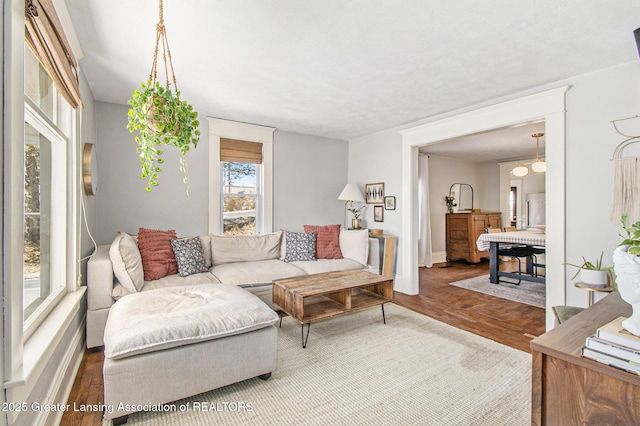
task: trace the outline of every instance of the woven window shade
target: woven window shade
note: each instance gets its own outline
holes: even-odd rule
[[[51,0],[26,0],[25,5],[25,39],[29,47],[53,80],[59,92],[74,109],[82,105],[78,79],[77,63],[64,32]]]
[[[260,164],[262,163],[262,143],[251,142],[224,138],[220,138],[220,161]]]

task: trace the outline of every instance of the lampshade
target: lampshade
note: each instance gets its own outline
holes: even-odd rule
[[[348,201],[365,202],[364,195],[363,197],[362,193],[356,185],[348,182],[340,194],[337,200]]]
[[[540,160],[539,158],[539,160],[531,164],[531,169],[535,172],[546,172],[546,163],[544,160]]]
[[[527,175],[528,173],[528,169],[527,167],[523,165],[519,165],[513,169],[512,170],[513,175],[518,177],[522,177]]]

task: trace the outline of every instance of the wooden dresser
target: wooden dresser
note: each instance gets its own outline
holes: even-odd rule
[[[630,373],[581,357],[581,350],[587,337],[595,333],[596,329],[620,316],[630,316],[631,308],[615,291],[597,303],[548,332],[532,340],[532,425],[593,425],[610,424],[623,425],[640,424],[640,376]]]
[[[489,251],[478,251],[476,242],[480,234],[484,233],[486,228],[490,227],[502,229],[501,212],[480,212],[478,213],[454,213],[446,214],[446,239],[447,261],[463,259],[471,263],[478,263],[483,258],[489,258]]]

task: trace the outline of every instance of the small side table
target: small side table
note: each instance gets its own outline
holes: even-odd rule
[[[378,239],[380,243],[380,275],[393,278],[395,262],[395,254],[397,237],[389,235],[375,235],[369,234],[369,237]]]
[[[592,306],[594,302],[594,294],[598,292],[599,293],[609,293],[614,291],[614,287],[609,285],[606,287],[600,287],[594,286],[590,284],[581,282],[577,282],[573,285],[577,288],[583,289],[589,292],[588,306]]]

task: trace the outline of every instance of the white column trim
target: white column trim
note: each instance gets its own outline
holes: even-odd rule
[[[263,233],[270,233],[273,229],[273,136],[276,128],[227,120],[211,117],[207,117],[209,125],[209,233],[220,235],[222,231],[220,225],[220,138],[226,138],[263,143],[263,162],[262,166],[263,172]]]
[[[402,235],[401,240],[402,260],[402,275],[405,282],[396,283],[396,290],[410,294],[418,294],[417,236],[414,231],[417,220],[417,169],[416,164],[418,147],[452,138],[532,121],[545,120],[546,159],[548,166],[546,179],[547,237],[547,293],[546,297],[547,317],[547,330],[553,327],[553,315],[551,307],[564,304],[566,289],[564,265],[565,259],[565,94],[569,89],[569,85],[559,88],[477,109],[400,131],[402,135],[402,186],[403,190],[402,211]]]

